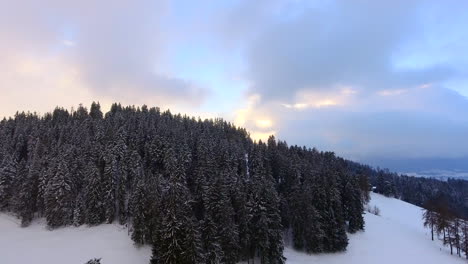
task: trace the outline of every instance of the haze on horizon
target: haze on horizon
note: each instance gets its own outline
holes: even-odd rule
[[[222,117],[248,129],[254,138],[263,139],[272,134],[291,143],[333,151],[345,157],[397,170],[452,169],[468,170],[468,66],[468,18],[465,14],[468,2],[452,0],[375,1],[365,0],[342,1],[272,0],[199,1],[167,0],[110,1],[0,0],[0,117],[12,116],[17,111],[47,112],[58,106],[67,108],[98,101],[106,108],[115,101],[127,105],[147,105],[203,117]]]

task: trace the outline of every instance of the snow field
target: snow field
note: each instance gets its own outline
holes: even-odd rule
[[[376,194],[372,194],[371,206],[376,205],[381,210],[381,216],[376,216],[369,213],[365,214],[366,230],[349,236],[350,243],[346,252],[329,254],[308,255],[286,247],[285,252],[288,264],[339,264],[343,263],[358,264],[446,264],[467,263],[464,259],[449,255],[449,250],[438,241],[430,241],[430,231],[422,226],[422,210],[418,207],[393,198],[389,198]],[[102,258],[102,264],[148,264],[152,249],[148,246],[136,248],[127,233],[127,229],[115,224],[105,224],[93,227],[70,227],[49,231],[41,221],[35,221],[30,227],[21,228],[17,219],[6,214],[0,214],[0,264],[64,264],[82,264],[92,258]]]

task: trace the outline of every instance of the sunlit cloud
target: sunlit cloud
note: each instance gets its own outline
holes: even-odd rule
[[[46,69],[44,69],[44,66],[48,64],[47,62],[42,62],[42,63],[36,60],[29,58],[19,58],[15,63],[13,67],[13,69],[17,74],[25,76],[30,76],[47,73]]]
[[[262,140],[264,142],[270,137],[268,136],[275,135],[276,133],[276,131],[271,130],[273,131],[264,132],[260,132],[256,131],[250,132],[250,135],[252,139],[257,140],[255,141]]]
[[[272,109],[265,108],[261,106],[261,96],[257,94],[253,94],[248,97],[244,107],[236,111],[236,115],[234,119],[234,123],[238,126],[241,126],[247,128],[249,132],[252,139],[266,141],[270,135],[274,135],[277,133],[274,127],[276,125],[270,113]]]
[[[75,46],[77,44],[73,41],[69,40],[64,40],[63,39],[62,44],[66,46],[71,47]]]
[[[314,106],[318,108],[322,107],[333,106],[338,104],[337,102],[331,99],[323,99],[325,100],[320,100],[316,102],[315,102]]]
[[[356,94],[358,91],[357,90],[352,88],[353,87],[344,87],[341,89],[341,93],[347,95]]]
[[[256,123],[257,127],[262,128],[267,128],[271,127],[273,123],[272,122],[271,120],[267,119],[259,119],[255,121],[257,122]]]
[[[425,83],[427,84],[423,84],[418,87],[421,89],[426,89],[431,87],[434,85],[431,83]]]
[[[283,106],[287,108],[298,109],[298,110],[307,108],[308,106],[308,104],[304,103],[297,103],[293,104],[280,104]]]
[[[104,105],[105,99],[93,96],[93,92],[86,88],[77,69],[60,58],[56,57],[25,55],[13,55],[4,58],[0,65],[0,71],[4,73],[0,81],[0,87],[4,88],[0,97],[0,116],[11,116],[17,111],[28,111],[44,113],[50,111],[56,106],[61,106],[68,109],[81,103],[88,105],[94,100],[101,100]]]
[[[409,91],[406,89],[394,89],[392,90],[382,90],[378,92],[379,95],[384,96],[395,96],[403,94]]]
[[[234,123],[239,126],[245,126],[247,121],[251,118],[252,113],[254,110],[255,106],[260,100],[260,95],[256,94],[252,95],[250,95],[247,99],[246,106],[236,111],[236,114],[234,119]]]

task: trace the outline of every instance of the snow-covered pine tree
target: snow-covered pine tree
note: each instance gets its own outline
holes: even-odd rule
[[[101,108],[99,103],[93,102],[91,106],[90,112],[90,116],[94,119],[102,119],[103,117],[103,113],[101,112]]]
[[[92,225],[96,225],[102,223],[104,219],[103,184],[98,169],[94,163],[95,162],[88,162],[87,169],[85,179],[86,184],[84,188],[85,218],[85,223]]]
[[[0,169],[0,210],[8,210],[11,206],[12,190],[13,186],[12,185],[17,173],[17,169],[18,165],[16,161],[10,155],[6,155],[3,160]]]
[[[66,161],[64,157],[61,157],[54,177],[49,180],[45,195],[45,216],[47,221],[47,225],[51,228],[54,228],[71,224],[73,214],[74,200],[72,196],[71,181],[71,176],[68,170]]]
[[[115,182],[115,200],[116,215],[118,218],[120,224],[124,224],[127,222],[128,206],[128,202],[129,196],[127,192],[127,173],[128,171],[125,166],[126,165],[124,160],[127,156],[127,146],[125,141],[126,135],[126,131],[121,127],[118,132],[117,138],[113,150],[116,160],[115,164],[117,172]]]
[[[155,235],[153,242],[153,254],[151,262],[153,264],[157,263],[172,264],[192,264],[204,263],[203,252],[198,225],[193,215],[190,203],[191,199],[186,184],[184,163],[184,159],[178,160],[174,148],[170,147],[166,149],[165,169],[168,174],[168,185],[162,196],[162,205],[164,211],[160,228]],[[184,157],[184,153],[178,153],[180,157]]]
[[[326,194],[326,201],[321,209],[321,217],[323,229],[325,233],[324,240],[324,250],[330,252],[341,251],[345,250],[348,244],[348,239],[346,234],[345,223],[343,212],[342,201],[340,192],[338,188],[338,175],[335,166],[337,166],[334,154],[335,153],[327,152],[324,157],[326,164],[322,169],[320,173],[321,181]]]
[[[85,201],[84,194],[82,193],[80,193],[76,198],[74,205],[73,214],[73,225],[77,227],[85,223],[85,209],[86,211],[85,205]]]
[[[33,220],[34,214],[37,211],[36,206],[36,202],[38,193],[39,181],[42,171],[41,166],[42,168],[42,148],[40,142],[37,142],[35,146],[34,152],[32,156],[32,161],[27,172],[25,172],[25,176],[22,181],[19,187],[17,207],[17,211],[22,222],[22,226],[28,226],[31,221]]]
[[[322,228],[322,224],[319,213],[315,206],[319,203],[324,201],[324,196],[322,190],[315,188],[313,179],[309,176],[301,185],[299,179],[296,180],[296,184],[293,186],[289,201],[291,213],[291,227],[293,235],[293,244],[294,248],[305,251],[309,253],[318,253],[324,251],[323,239],[325,234]]]
[[[342,200],[343,208],[345,219],[348,223],[348,230],[350,233],[354,233],[360,230],[364,230],[364,220],[362,215],[363,211],[363,205],[362,196],[360,192],[357,180],[358,179],[354,177],[349,175],[345,177],[348,179],[345,185],[344,190],[342,190],[343,194]]]
[[[285,262],[283,255],[283,245],[281,219],[279,211],[279,199],[276,191],[274,187],[273,180],[270,174],[268,174],[264,161],[265,157],[265,145],[259,142],[260,147],[254,150],[250,160],[251,175],[250,188],[250,213],[252,216],[250,227],[252,236],[250,242],[250,257],[259,256],[261,263],[266,263],[281,264]]]
[[[145,186],[145,182],[142,176],[138,181],[136,188],[131,198],[132,218],[132,239],[135,243],[140,244],[150,243],[152,241],[152,237],[148,237],[149,233],[149,226],[148,220],[151,216],[148,215],[148,210],[147,205],[149,204],[147,192]]]
[[[105,166],[104,165],[103,184],[103,199],[105,211],[105,219],[107,223],[112,223],[115,218],[116,214],[116,205],[118,205],[116,198],[116,181],[119,176],[118,163],[115,155],[110,152],[111,148],[107,148],[104,158]]]

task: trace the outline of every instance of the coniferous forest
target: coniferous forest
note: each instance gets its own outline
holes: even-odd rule
[[[289,243],[295,248],[309,253],[344,251],[348,245],[347,232],[352,233],[364,229],[363,205],[368,199],[369,182],[365,170],[352,169],[350,163],[330,152],[320,152],[315,149],[288,145],[272,136],[265,142],[253,142],[247,131],[220,119],[204,120],[163,112],[156,108],[113,105],[108,113],[103,114],[98,103],[93,103],[89,110],[82,106],[70,111],[59,108],[42,116],[30,113],[17,113],[14,117],[0,121],[0,211],[14,213],[21,221],[23,226],[28,226],[33,219],[43,217],[50,229],[71,225],[96,225],[115,222],[126,226],[135,244],[151,244],[153,249],[151,263],[236,263],[243,260],[264,263],[284,263],[283,251],[284,243]]]
[[[349,167],[355,167],[355,170],[362,172],[369,176],[369,181],[375,188],[375,192],[388,196],[397,198],[412,204],[425,208],[427,203],[434,200],[443,201],[445,206],[457,217],[461,218],[468,219],[468,181],[460,179],[450,179],[443,181],[431,178],[418,177],[403,175],[398,175],[387,170],[377,169],[375,170],[367,166],[350,162]]]

